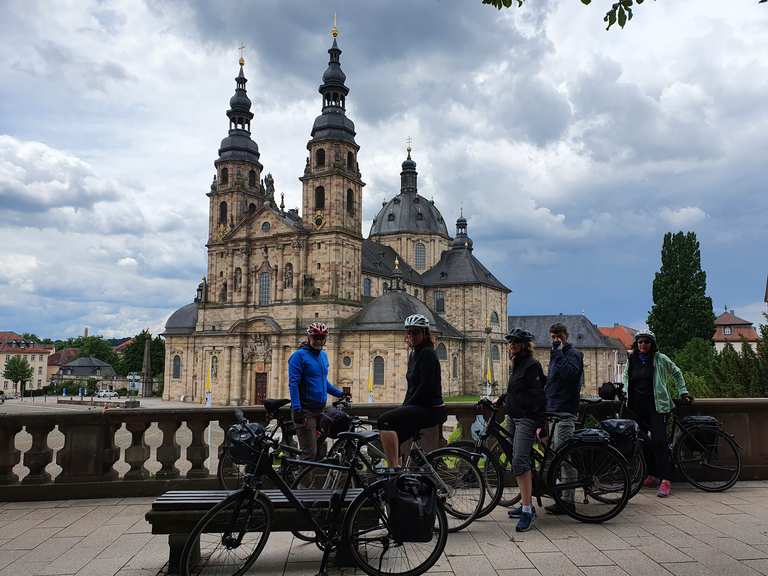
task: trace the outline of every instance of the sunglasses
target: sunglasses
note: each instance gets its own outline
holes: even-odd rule
[[[317,335],[311,335],[310,338],[314,340],[325,341],[327,338],[327,336]]]
[[[638,344],[651,344],[651,341],[646,339],[642,339],[637,341]]]

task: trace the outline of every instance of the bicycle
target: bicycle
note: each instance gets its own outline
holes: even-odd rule
[[[542,440],[534,444],[531,453],[533,480],[533,493],[540,507],[542,496],[551,496],[568,515],[581,522],[600,523],[611,519],[621,512],[629,499],[630,482],[626,460],[617,449],[610,445],[607,433],[589,428],[576,431],[572,437],[556,450],[549,443]],[[491,499],[489,505],[481,513],[488,514],[496,504],[511,507],[521,500],[511,470],[513,433],[502,426],[499,417],[503,402],[503,397],[495,402],[485,398],[478,403],[487,423],[477,442],[463,441],[452,444],[461,447],[468,446],[482,455],[483,470]],[[548,413],[548,433],[561,416]]]
[[[229,574],[242,575],[253,565],[265,546],[270,533],[272,510],[271,502],[260,492],[261,477],[265,477],[275,485],[299,514],[303,523],[311,525],[322,545],[323,553],[318,576],[326,576],[330,553],[343,545],[347,546],[353,563],[367,574],[377,576],[385,574],[415,576],[424,573],[435,564],[443,552],[447,539],[447,520],[443,507],[438,505],[431,540],[424,542],[397,541],[389,522],[390,509],[387,498],[388,477],[371,484],[355,497],[345,512],[343,507],[358,469],[360,448],[378,435],[374,432],[350,432],[342,433],[355,447],[355,453],[347,466],[301,460],[301,465],[346,472],[348,478],[339,491],[333,491],[323,523],[317,518],[272,466],[272,457],[279,443],[259,426],[242,419],[226,433],[247,453],[233,454],[235,461],[247,464],[242,486],[210,510],[203,516],[189,535],[181,556],[181,574]],[[198,542],[200,553],[197,557]]]
[[[449,532],[456,532],[462,530],[474,521],[482,510],[486,490],[483,475],[477,466],[476,459],[480,456],[461,449],[446,447],[426,452],[420,447],[421,433],[411,441],[403,470],[414,470],[427,475],[436,483],[439,493],[444,500],[444,506],[449,518]],[[386,457],[381,447],[374,442],[366,443],[365,450],[359,452],[359,468],[356,481],[360,482],[362,487],[379,478]],[[334,488],[346,479],[336,471],[330,470],[324,475],[308,469],[301,471],[293,487],[312,488]],[[354,450],[346,437],[339,437],[329,450],[327,458],[321,461],[329,463],[348,463]],[[356,431],[364,427],[371,426],[373,422],[357,417],[352,417],[350,421],[350,431]],[[297,536],[301,539],[310,540],[307,535]]]

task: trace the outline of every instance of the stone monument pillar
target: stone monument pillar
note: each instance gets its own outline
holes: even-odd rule
[[[142,397],[152,397],[152,390],[153,382],[152,377],[150,356],[151,344],[151,334],[148,334],[145,343],[142,372],[142,384],[141,393]]]

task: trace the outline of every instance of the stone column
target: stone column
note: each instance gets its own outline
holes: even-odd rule
[[[169,413],[170,418],[158,418],[158,426],[163,435],[162,443],[157,449],[156,456],[161,465],[161,469],[157,472],[156,477],[159,479],[174,479],[179,477],[180,473],[175,464],[180,457],[181,453],[180,445],[176,442],[176,433],[181,424],[181,420],[171,413]]]
[[[4,418],[0,418],[0,485],[17,484],[18,478],[12,469],[20,462],[20,451],[15,448],[15,437],[22,427],[20,423],[5,420]]]
[[[41,484],[51,482],[51,475],[44,469],[52,460],[53,451],[49,448],[47,443],[48,435],[54,428],[54,422],[39,421],[26,425],[26,431],[32,435],[32,445],[30,449],[24,453],[24,465],[29,468],[29,473],[22,481],[23,484]]]
[[[207,414],[190,416],[187,421],[187,425],[192,433],[192,440],[186,455],[191,464],[191,468],[187,473],[187,478],[206,478],[210,475],[208,469],[205,465],[205,461],[208,457],[209,453],[209,448],[204,439],[204,432],[209,423]]]
[[[130,469],[125,475],[124,480],[143,480],[147,479],[149,475],[148,470],[144,467],[144,463],[149,459],[150,453],[150,448],[144,440],[144,436],[151,423],[148,418],[139,416],[131,416],[126,419],[126,428],[131,434],[131,445],[125,451],[125,457],[126,463],[130,465]]]

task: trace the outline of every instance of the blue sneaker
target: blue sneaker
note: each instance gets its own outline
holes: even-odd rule
[[[508,517],[511,518],[520,518],[522,511],[522,506],[517,506],[508,510]]]
[[[535,521],[536,515],[535,509],[532,508],[530,513],[522,511],[520,517],[516,526],[516,532],[524,532],[530,530],[533,526]]]

